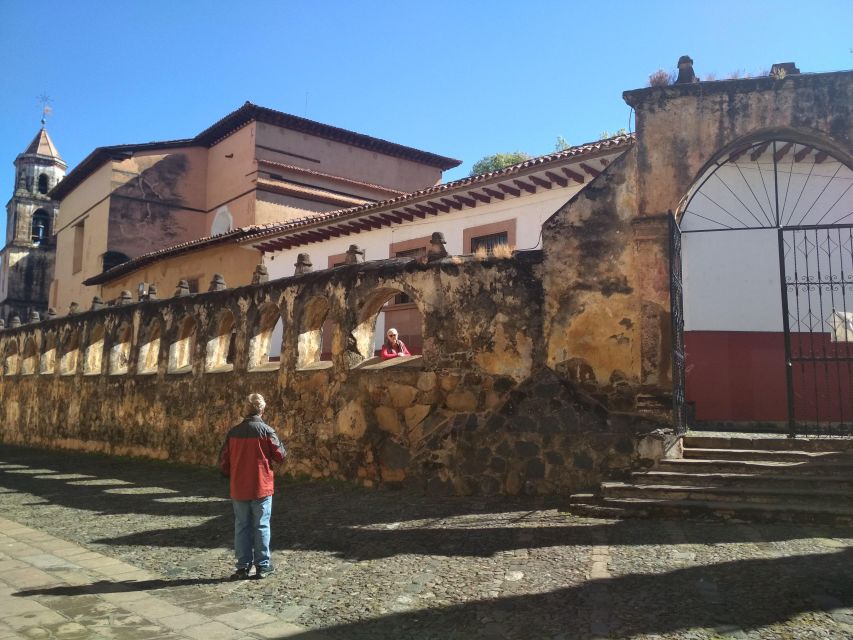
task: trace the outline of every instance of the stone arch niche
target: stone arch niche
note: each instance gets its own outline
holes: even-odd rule
[[[50,215],[45,209],[39,209],[33,214],[31,228],[31,240],[33,244],[38,246],[49,237],[51,232],[50,225]]]
[[[3,372],[5,376],[13,376],[18,374],[19,370],[19,352],[17,340],[13,338],[7,342],[4,354],[4,359]]]
[[[385,339],[385,330],[390,327],[385,324],[384,312],[387,306],[393,302],[396,297],[405,294],[410,303],[414,306],[420,320],[420,331],[419,335],[423,335],[423,315],[417,302],[417,293],[407,287],[404,289],[386,285],[371,292],[361,306],[357,316],[357,325],[353,331],[357,352],[366,360],[377,356]]]
[[[271,360],[270,355],[272,338],[276,325],[281,318],[280,307],[272,302],[266,302],[258,308],[249,344],[248,370],[252,371],[277,369],[280,365],[278,360]]]
[[[709,428],[759,429],[783,432],[853,432],[853,308],[853,163],[851,157],[812,135],[782,130],[749,136],[724,148],[703,168],[676,210],[682,270],[685,398],[695,424]],[[850,323],[850,332],[837,334]]]
[[[39,373],[43,375],[55,373],[57,356],[57,342],[55,333],[51,331],[44,337],[44,341],[39,363]]]
[[[31,336],[26,339],[22,355],[21,366],[21,375],[32,375],[36,373],[38,369],[38,364],[39,360],[37,344],[33,336]]]
[[[232,371],[236,345],[236,326],[234,314],[230,309],[224,309],[219,314],[212,326],[206,347],[205,364],[205,371],[211,372]]]
[[[145,376],[158,373],[161,342],[161,322],[155,319],[149,323],[144,332],[139,347],[137,363],[137,373]]]
[[[69,331],[62,343],[59,368],[60,375],[65,376],[75,375],[77,371],[77,365],[79,357],[80,341],[80,336],[79,329],[76,328]]]
[[[212,236],[229,232],[234,228],[233,223],[233,218],[228,207],[226,206],[222,206],[217,211],[212,222],[210,234]]]
[[[132,334],[132,326],[128,323],[124,321],[115,332],[114,341],[110,349],[109,360],[109,375],[123,375],[129,372],[131,350]]]
[[[331,337],[336,325],[328,319],[330,307],[329,300],[323,296],[312,296],[305,304],[300,317],[297,341],[297,369],[315,368],[330,365]]]
[[[83,365],[83,371],[84,375],[100,375],[103,371],[103,358],[105,338],[105,332],[103,324],[99,323],[90,328],[85,353]]]
[[[192,370],[193,359],[197,330],[197,324],[194,318],[190,316],[186,316],[179,321],[177,335],[174,341],[170,344],[167,371],[170,373],[184,373]]]

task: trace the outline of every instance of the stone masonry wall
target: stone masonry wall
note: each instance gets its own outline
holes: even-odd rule
[[[638,432],[656,427],[620,419],[546,368],[541,330],[543,293],[536,271],[542,255],[533,251],[507,260],[450,258],[430,263],[399,259],[351,265],[243,287],[125,304],[8,328],[0,334],[3,374],[0,379],[1,441],[9,443],[100,451],[212,465],[227,429],[241,419],[244,397],[256,390],[268,399],[267,420],[276,427],[291,453],[285,472],[300,476],[336,478],[370,484],[404,484],[437,493],[551,493],[591,486],[615,469],[626,470],[637,462]],[[405,292],[424,314],[424,356],[384,362],[372,357],[374,322],[385,301]],[[281,362],[266,361],[272,328],[280,316],[285,321]],[[320,328],[332,321],[332,361],[320,361]]]

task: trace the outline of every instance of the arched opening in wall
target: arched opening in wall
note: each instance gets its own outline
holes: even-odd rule
[[[211,236],[217,235],[231,231],[233,228],[233,218],[227,206],[222,206],[217,210],[212,223],[210,233]]]
[[[211,372],[232,371],[236,345],[236,333],[234,313],[226,308],[219,315],[217,320],[214,324],[206,345],[205,370]]]
[[[4,376],[10,376],[17,375],[19,371],[19,352],[17,342],[16,340],[12,339],[7,344],[4,355]]]
[[[281,361],[282,353],[281,354],[284,335],[284,323],[282,317],[279,316],[274,326],[271,334],[267,357],[269,363],[278,363]]]
[[[50,235],[50,215],[45,209],[39,209],[33,214],[31,226],[31,241],[36,246],[41,245]]]
[[[317,368],[322,362],[331,363],[332,337],[335,325],[328,317],[330,306],[329,302],[325,297],[315,296],[308,300],[304,308],[299,324],[299,332],[297,342],[297,369]]]
[[[281,317],[279,307],[274,303],[269,302],[262,305],[258,310],[256,323],[250,340],[249,349],[248,369],[251,371],[277,369],[280,362],[269,360],[272,347],[272,338],[274,329]],[[277,347],[280,354],[281,341]]]
[[[673,225],[673,380],[677,420],[684,417],[696,428],[818,434],[853,434],[853,173],[849,157],[842,159],[815,144],[781,136],[735,144],[708,165],[679,207],[678,225]]]
[[[97,324],[90,329],[84,357],[83,370],[84,375],[100,375],[103,371],[104,335],[104,328],[102,324]]]
[[[68,333],[62,344],[60,359],[60,375],[67,376],[76,374],[80,344],[80,336],[79,331],[75,330]]]
[[[196,321],[190,316],[186,316],[180,321],[178,335],[174,342],[170,345],[167,371],[171,373],[182,373],[192,371],[192,360],[194,351],[197,328]]]
[[[56,364],[56,338],[55,334],[51,332],[44,339],[44,344],[39,364],[39,374],[52,374],[55,372]]]
[[[132,335],[132,327],[127,323],[123,323],[116,332],[115,336],[115,340],[110,349],[109,360],[109,373],[112,375],[120,375],[128,373],[130,360]]]
[[[418,357],[421,351],[423,330],[423,316],[416,301],[415,292],[386,287],[373,292],[363,305],[359,314],[359,323],[354,332],[359,353],[368,358],[382,358],[383,345],[387,345],[386,352],[399,354],[388,359],[409,355]],[[412,302],[412,313],[406,323],[391,325],[387,316],[386,305],[401,294],[406,294]],[[386,335],[392,327],[397,329],[398,342],[405,346],[405,350],[401,350],[400,346],[388,342]],[[414,340],[417,346],[417,351],[413,351],[409,346],[407,340]],[[401,321],[403,317],[391,315],[391,321]],[[406,333],[401,330],[401,326],[406,328]]]
[[[21,375],[32,375],[36,373],[38,366],[38,351],[36,343],[33,337],[28,337],[25,343],[21,363]]]
[[[147,375],[158,373],[161,341],[161,325],[159,321],[154,320],[147,327],[140,344],[137,363],[137,373]]]
[[[409,295],[403,294],[403,296],[396,295],[384,303],[376,327],[375,354],[379,355],[386,332],[393,327],[397,330],[399,339],[405,344],[409,352],[413,355],[421,355],[423,346],[423,326],[424,320],[422,312]],[[402,297],[405,299],[405,303],[396,302]]]
[[[48,193],[49,187],[49,180],[47,174],[41,173],[38,178],[38,189],[39,193],[44,194]]]

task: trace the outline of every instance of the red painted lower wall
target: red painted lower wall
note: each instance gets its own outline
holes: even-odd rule
[[[774,332],[728,332],[703,331],[685,333],[686,391],[687,401],[693,403],[697,421],[786,421],[788,416],[784,334]],[[853,343],[832,343],[828,334],[792,334],[792,352],[794,356],[815,356],[827,359],[820,362],[795,362],[792,368],[795,415],[798,420],[813,421],[853,421],[853,361],[845,358],[853,358]]]

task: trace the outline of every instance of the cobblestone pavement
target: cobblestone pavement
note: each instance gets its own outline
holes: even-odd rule
[[[35,585],[0,592],[0,602],[38,602],[58,612],[64,622],[77,620],[77,628],[54,623],[27,630],[0,606],[0,640],[7,637],[116,638],[189,637],[205,624],[174,630],[125,624],[123,633],[111,636],[70,615],[94,594],[115,589],[149,596],[203,618],[231,623],[229,632],[196,634],[205,640],[221,637],[273,637],[350,639],[589,638],[853,638],[853,529],[787,525],[669,521],[616,521],[574,517],[538,502],[464,498],[431,499],[401,491],[365,490],[341,484],[281,482],[273,510],[273,560],[279,570],[264,581],[223,582],[231,570],[232,521],[226,483],[211,469],[65,452],[56,453],[3,446],[0,450],[0,517],[27,527],[37,530],[42,546],[26,558],[48,553],[55,537],[60,548],[77,545],[125,564],[119,575],[101,575],[93,585]],[[4,535],[0,522],[0,582],[24,551]],[[273,635],[252,634],[254,616],[268,624],[288,624]],[[148,578],[124,577],[135,569]],[[62,562],[76,566],[73,554]]]

